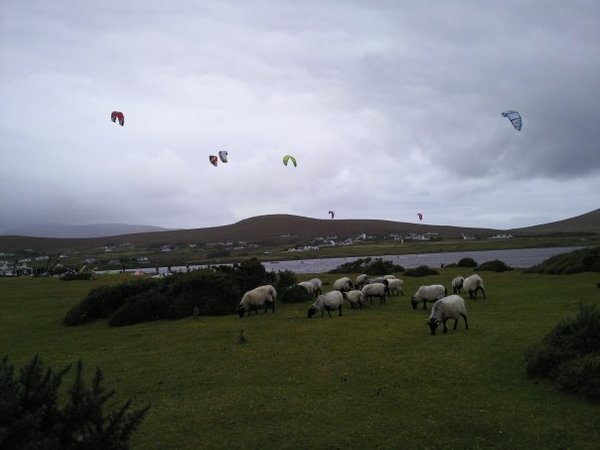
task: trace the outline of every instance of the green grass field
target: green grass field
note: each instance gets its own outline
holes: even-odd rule
[[[39,353],[46,364],[57,369],[82,359],[86,366],[86,379],[90,381],[96,365],[104,371],[106,387],[117,389],[115,404],[132,397],[136,408],[151,402],[149,414],[131,440],[133,448],[156,449],[241,448],[254,449],[503,448],[507,449],[598,448],[600,437],[600,405],[556,390],[551,384],[526,377],[523,364],[525,348],[537,342],[563,318],[576,316],[579,303],[599,303],[598,273],[563,276],[482,272],[489,300],[466,301],[471,329],[466,331],[461,320],[457,331],[431,336],[425,323],[430,311],[411,310],[408,299],[420,284],[442,283],[448,286],[453,276],[470,272],[459,268],[443,268],[438,277],[405,278],[405,296],[388,299],[387,304],[356,311],[345,308],[343,317],[305,318],[309,304],[278,305],[275,312],[240,319],[237,315],[156,322],[110,329],[105,320],[77,327],[64,327],[61,323],[66,311],[97,284],[121,282],[124,276],[104,276],[92,282],[63,282],[48,278],[0,279],[0,354],[7,354],[18,368]],[[321,275],[327,284],[340,275]],[[249,342],[239,343],[240,328]]]

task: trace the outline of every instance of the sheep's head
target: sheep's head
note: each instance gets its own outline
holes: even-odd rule
[[[239,306],[237,309],[237,311],[239,315],[240,318],[243,318],[245,313],[245,309],[244,306]]]
[[[308,318],[310,319],[317,311],[317,309],[313,306],[309,308],[308,313]]]
[[[418,301],[414,298],[416,297],[411,297],[410,301],[412,306],[413,310],[415,310],[417,309]]]
[[[436,319],[432,318],[428,320],[426,320],[426,324],[428,325],[430,329],[431,335],[435,335],[436,334],[436,330],[439,324],[439,323]]]

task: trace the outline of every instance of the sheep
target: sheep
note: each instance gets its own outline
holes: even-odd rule
[[[372,297],[379,297],[380,301],[380,305],[385,303],[386,296],[389,292],[388,286],[382,283],[371,283],[373,284],[368,284],[364,286],[361,290],[365,302],[369,301],[373,303]]]
[[[322,293],[322,281],[318,278],[314,278],[310,280],[307,280],[312,283],[314,285],[314,289],[315,295],[321,295]]]
[[[356,288],[359,289],[364,285],[368,277],[368,275],[363,273],[364,274],[361,274],[356,277],[355,284]]]
[[[331,311],[339,310],[339,316],[342,316],[343,298],[343,294],[339,291],[335,290],[319,296],[313,305],[309,308],[308,313],[308,317],[309,319],[315,314],[321,310],[322,318],[326,310],[331,318]]]
[[[352,309],[356,309],[357,305],[359,309],[362,309],[363,301],[363,295],[361,291],[359,290],[352,290],[347,292],[343,292],[343,296],[349,303]]]
[[[426,322],[431,330],[431,335],[435,335],[436,330],[439,324],[442,323],[444,328],[443,333],[447,333],[446,321],[449,319],[455,319],[453,330],[456,330],[459,319],[462,315],[465,323],[465,329],[469,329],[464,299],[458,295],[449,295],[451,296],[444,297],[435,302],[432,308],[430,318]]]
[[[468,295],[470,299],[477,299],[477,293],[480,289],[483,295],[483,298],[486,299],[486,295],[482,278],[478,274],[474,274],[464,279],[463,288]]]
[[[451,284],[453,289],[453,293],[455,294],[459,294],[464,282],[464,277],[460,276],[456,276],[458,277],[453,278]]]
[[[243,296],[238,306],[237,311],[240,317],[243,318],[246,311],[249,316],[253,310],[258,314],[258,309],[264,306],[264,312],[266,313],[270,305],[273,312],[275,308],[274,300],[269,290],[262,286],[246,292]]]
[[[338,279],[337,279],[333,282],[332,289],[338,291],[342,292],[351,290],[353,288],[353,284],[350,278],[348,277],[343,277]]]
[[[315,286],[312,282],[308,281],[303,281],[305,282],[301,282],[297,283],[297,285],[302,287],[309,293],[311,297],[314,297],[315,291]]]
[[[388,279],[388,288],[390,293],[390,297],[393,294],[397,296],[399,295],[403,295],[403,280],[395,278],[391,279]]]
[[[276,300],[277,296],[277,292],[273,285],[264,285],[256,288],[254,289],[261,289],[270,294],[273,311],[274,311],[274,303]]]
[[[430,302],[434,303],[441,298],[447,296],[447,289],[443,285],[438,284],[434,285],[430,285],[420,286],[415,294],[411,299],[411,304],[414,310],[416,310],[419,301],[423,301],[423,307],[422,309],[426,310],[426,302]]]
[[[389,275],[384,275],[383,279],[384,278],[389,280],[390,279],[395,279],[396,277],[396,276],[392,274],[387,274]]]

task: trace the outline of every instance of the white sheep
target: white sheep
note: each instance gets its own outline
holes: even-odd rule
[[[270,306],[274,313],[274,300],[270,292],[262,286],[246,292],[243,296],[238,306],[237,311],[241,319],[247,311],[249,316],[253,310],[258,314],[258,309],[264,306],[265,314]]]
[[[368,275],[366,274],[361,274],[356,277],[355,284],[356,288],[359,289],[363,286],[366,281],[368,277]]]
[[[277,292],[273,285],[264,285],[256,288],[254,289],[261,289],[270,294],[271,298],[271,302],[273,303],[272,307],[274,311],[274,303],[276,300],[277,296]]]
[[[373,304],[373,297],[379,297],[380,301],[380,304],[384,304],[386,299],[386,294],[389,294],[388,286],[382,283],[372,283],[364,286],[361,290],[363,296],[364,302],[369,301]]]
[[[425,322],[429,325],[432,336],[435,332],[439,324],[442,323],[444,328],[442,332],[447,333],[446,320],[451,319],[456,320],[453,329],[455,331],[460,317],[463,317],[465,323],[465,327],[468,331],[468,325],[467,314],[464,301],[462,297],[458,295],[449,295],[451,296],[444,297],[435,302],[432,308],[430,318]]]
[[[310,280],[307,280],[312,283],[314,286],[314,291],[315,295],[321,295],[322,293],[322,281],[318,278],[314,278]]]
[[[357,307],[362,310],[363,300],[363,295],[361,291],[359,290],[352,290],[347,292],[343,292],[343,296],[349,303],[352,309],[356,309],[356,307]]]
[[[333,282],[332,289],[338,291],[342,292],[351,290],[353,288],[353,284],[350,278],[348,277],[343,277],[338,279],[337,279]]]
[[[391,279],[387,279],[388,283],[388,288],[390,293],[390,297],[392,295],[403,295],[403,280],[396,278],[389,278]]]
[[[464,282],[464,277],[460,276],[456,276],[458,277],[453,278],[451,284],[453,289],[453,293],[455,294],[459,294]]]
[[[392,274],[387,274],[389,275],[384,275],[383,279],[384,278],[389,280],[390,279],[395,279],[396,277],[396,276]]]
[[[302,287],[308,292],[311,297],[314,297],[315,291],[315,286],[312,282],[308,281],[303,281],[305,282],[301,282],[297,283],[297,285]]]
[[[468,295],[470,299],[477,299],[477,292],[481,291],[485,300],[486,296],[482,278],[478,274],[474,274],[464,279],[463,288]]]
[[[441,298],[447,296],[447,289],[443,285],[438,284],[434,285],[428,285],[420,286],[415,294],[411,299],[411,304],[413,309],[417,309],[418,302],[423,301],[423,309],[426,309],[426,302],[430,302],[434,303]]]
[[[328,313],[329,317],[331,317],[331,311],[339,310],[339,316],[342,316],[343,296],[342,292],[334,290],[319,296],[313,305],[309,308],[308,313],[308,318],[310,318],[315,314],[321,310],[322,318],[326,310]]]

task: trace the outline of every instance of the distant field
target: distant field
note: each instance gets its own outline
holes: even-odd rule
[[[523,371],[523,350],[543,337],[561,319],[576,315],[579,303],[599,303],[598,274],[587,273],[567,276],[526,275],[519,272],[483,273],[489,300],[467,301],[471,330],[465,331],[462,320],[457,330],[431,337],[424,322],[430,311],[411,310],[408,299],[419,285],[440,282],[448,286],[452,277],[469,272],[456,268],[443,268],[439,276],[415,279],[404,276],[406,295],[358,312],[345,308],[343,317],[306,319],[308,304],[277,305],[276,312],[240,319],[236,315],[157,322],[112,329],[103,321],[68,329],[60,324],[66,312],[94,285],[121,282],[124,276],[102,276],[94,282],[62,282],[52,278],[0,279],[0,354],[8,354],[17,367],[27,363],[36,352],[54,369],[83,359],[89,380],[96,365],[104,370],[106,386],[117,389],[116,403],[131,397],[137,407],[151,402],[149,414],[133,438],[133,448],[148,449],[246,448],[251,449],[366,448],[555,448],[596,449],[600,440],[600,405],[555,390],[550,384],[529,379]],[[239,330],[243,328],[248,344],[238,344]],[[322,275],[328,290],[334,276]]]

